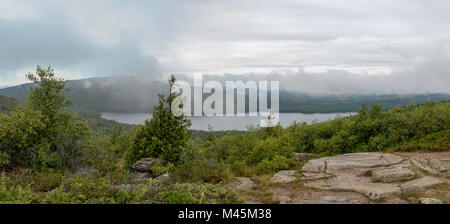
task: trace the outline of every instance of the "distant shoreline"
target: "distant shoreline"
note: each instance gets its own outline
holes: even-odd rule
[[[190,129],[207,131],[211,126],[213,130],[222,131],[234,130],[243,131],[247,130],[247,126],[259,127],[262,117],[258,116],[235,116],[229,117],[223,116],[207,117],[208,116],[197,117],[191,116],[187,118],[190,119],[192,123]],[[304,122],[310,124],[316,122],[322,122],[334,119],[338,117],[347,117],[356,113],[354,111],[349,113],[313,113],[309,114],[303,113],[280,113],[280,126],[286,127],[295,122],[300,123]],[[101,112],[101,118],[108,120],[114,120],[117,122],[132,125],[141,125],[145,123],[145,121],[151,118],[151,113],[127,113],[105,112]]]

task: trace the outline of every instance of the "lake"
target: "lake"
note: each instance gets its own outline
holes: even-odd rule
[[[254,116],[244,116],[222,117],[217,116],[213,117],[208,117],[204,116],[202,117],[189,117],[192,123],[191,129],[198,130],[208,130],[208,125],[210,125],[214,131],[227,130],[247,130],[247,126],[252,125],[255,127],[259,126],[260,121],[260,117]],[[288,126],[294,122],[300,123],[305,122],[310,124],[314,121],[321,122],[336,118],[336,116],[345,117],[355,113],[316,113],[312,114],[294,113],[280,113],[280,124],[284,127]],[[152,115],[148,113],[124,113],[104,112],[100,114],[102,118],[110,120],[116,120],[117,122],[129,124],[144,124],[145,120],[151,118]]]

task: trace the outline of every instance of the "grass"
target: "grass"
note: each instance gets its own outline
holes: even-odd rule
[[[386,203],[387,200],[385,199],[387,198],[381,197],[380,198],[372,199],[369,201],[377,204],[381,204]]]
[[[403,192],[400,194],[400,198],[411,202],[411,198],[416,199],[411,203],[419,203],[416,201],[420,198],[435,198],[440,200],[445,204],[449,204],[450,200],[448,192],[450,192],[450,184],[446,183],[442,183],[444,184],[438,184],[430,187],[422,191],[413,191]]]

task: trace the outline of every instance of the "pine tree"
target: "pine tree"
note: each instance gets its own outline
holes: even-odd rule
[[[152,119],[146,121],[144,126],[137,132],[131,151],[127,157],[127,166],[130,167],[138,160],[145,157],[160,158],[176,164],[180,159],[182,152],[187,146],[190,135],[188,129],[191,125],[190,120],[184,115],[177,116],[173,114],[171,109],[173,101],[181,94],[172,92],[172,88],[176,80],[174,76],[172,75],[169,81],[170,92],[166,99],[163,94],[158,94],[159,100],[159,104],[154,107]]]

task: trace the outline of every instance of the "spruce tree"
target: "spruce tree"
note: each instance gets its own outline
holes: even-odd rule
[[[176,80],[174,76],[172,75],[169,81],[169,94],[166,99],[163,94],[158,94],[159,102],[154,108],[152,118],[146,121],[145,124],[137,133],[131,150],[127,157],[127,166],[130,167],[137,161],[142,158],[150,157],[163,159],[176,164],[180,159],[182,152],[187,146],[190,135],[188,128],[191,126],[191,122],[184,114],[177,116],[173,114],[171,108],[173,101],[181,94],[172,92],[172,88]]]

